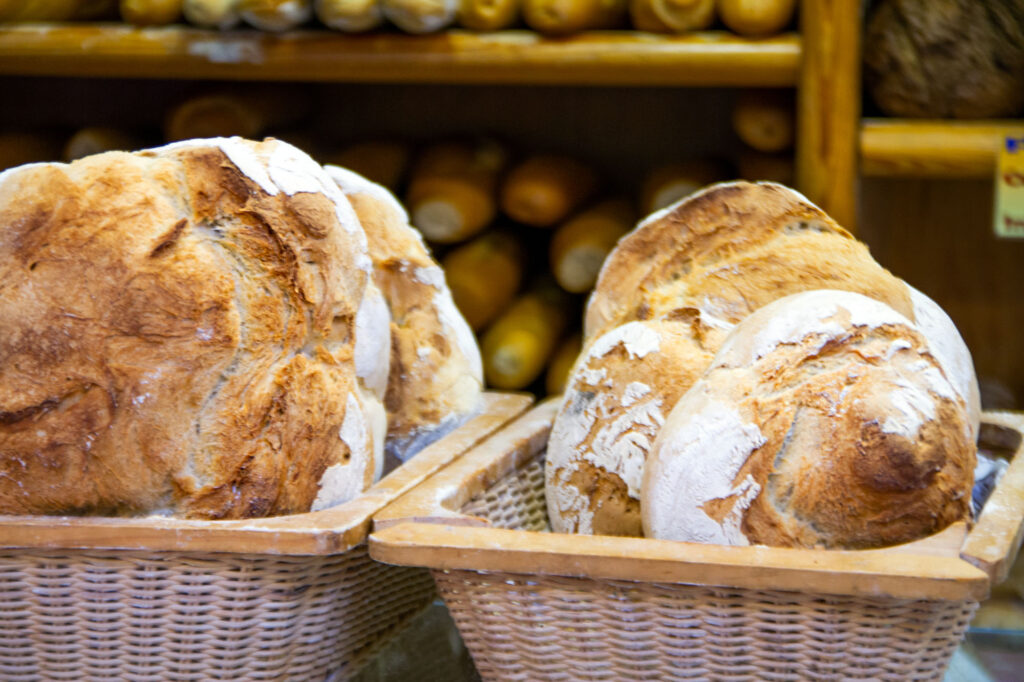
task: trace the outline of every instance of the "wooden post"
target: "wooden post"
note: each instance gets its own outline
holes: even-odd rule
[[[850,231],[856,231],[858,148],[861,101],[860,65],[861,3],[857,0],[803,0],[801,7],[803,58],[798,88],[796,172],[798,188]]]

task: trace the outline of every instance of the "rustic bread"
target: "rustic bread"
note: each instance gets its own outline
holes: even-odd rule
[[[881,302],[854,293],[824,290],[796,294],[765,306],[739,324],[722,345],[704,376],[679,400],[662,429],[647,460],[641,498],[644,531],[648,537],[726,544],[760,544],[790,547],[869,548],[906,542],[931,534],[967,517],[976,453],[965,404],[921,333],[909,320]]]
[[[796,191],[774,183],[729,182],[712,185],[648,217],[621,240],[605,262],[586,310],[584,337],[588,339],[627,320],[656,318],[682,307],[696,307],[708,323],[735,324],[762,305],[789,294],[812,289],[830,288],[854,291],[887,303],[909,317],[913,314],[909,293],[900,281],[873,260],[867,248]]]
[[[348,499],[370,483],[374,474],[374,426],[381,427],[381,411],[356,374],[357,363],[369,374],[382,360],[365,347],[383,341],[363,338],[358,323],[374,305],[364,301],[371,268],[364,232],[349,202],[318,164],[297,149],[275,140],[256,143],[235,138],[192,141],[132,154],[111,152],[64,164],[35,164],[0,174],[0,360],[0,512],[19,514],[116,514],[167,513],[206,519],[264,516],[318,509]]]
[[[455,306],[441,269],[434,260],[400,204],[385,188],[341,167],[329,165],[324,168],[350,200],[367,234],[375,281],[390,308],[391,328],[391,371],[387,379],[385,400],[388,416],[388,454],[404,459],[449,430],[479,408],[483,383],[480,352],[471,330]]]
[[[704,326],[719,327],[723,335],[757,308],[786,295],[814,289],[836,289],[861,293],[891,306],[920,326],[955,376],[954,384],[968,403],[975,434],[980,420],[980,402],[970,354],[951,320],[929,299],[875,263],[867,248],[796,191],[774,183],[729,182],[713,185],[649,216],[621,240],[605,262],[585,314],[585,340],[627,320],[656,318],[684,307],[698,312]]]
[[[635,321],[621,325],[592,341],[580,355],[570,375],[563,405],[556,417],[548,443],[545,467],[546,497],[551,528],[557,532],[641,536],[640,498],[645,459],[657,434],[678,398],[696,381],[713,356],[700,345],[701,332],[690,327],[700,321],[695,316],[691,319]]]

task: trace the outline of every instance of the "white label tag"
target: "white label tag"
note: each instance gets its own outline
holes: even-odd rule
[[[996,169],[994,210],[993,215],[995,235],[1005,238],[1024,238],[1024,134],[1006,135],[999,151]]]

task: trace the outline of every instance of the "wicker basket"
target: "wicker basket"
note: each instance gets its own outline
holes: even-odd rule
[[[483,413],[427,448],[356,499],[328,510],[259,520],[205,522],[158,518],[0,517],[0,679],[9,682],[49,680],[155,681],[188,680],[322,680],[349,677],[434,596],[434,584],[426,570],[382,565],[368,557],[366,540],[372,515],[524,411],[532,400],[522,395],[486,394]]]
[[[978,603],[986,595],[993,580],[1001,580],[1020,543],[1024,498],[1024,457],[1016,456],[970,534],[961,523],[931,538],[885,550],[837,551],[718,546],[632,538],[550,534],[544,498],[543,451],[558,402],[550,401],[534,409],[376,516],[370,556],[393,564],[431,567],[439,588],[484,678],[505,680],[634,679],[651,680],[684,679],[789,680],[820,679],[941,679]],[[1012,455],[1021,449],[1022,416],[987,412],[983,434]]]

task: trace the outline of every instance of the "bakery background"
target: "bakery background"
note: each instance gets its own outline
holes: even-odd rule
[[[535,153],[567,154],[595,170],[600,187],[573,211],[574,216],[605,198],[628,197],[638,215],[644,177],[664,163],[713,159],[724,167],[726,177],[751,175],[743,170],[756,160],[772,160],[770,172],[755,166],[759,177],[793,178],[792,149],[765,159],[737,136],[731,114],[756,82],[737,87],[623,86],[584,74],[578,83],[552,85],[464,83],[348,83],[345,74],[335,79],[298,71],[285,80],[278,69],[269,81],[253,80],[251,69],[242,80],[226,79],[220,63],[213,80],[200,71],[192,78],[165,79],[157,67],[122,79],[131,53],[109,69],[76,66],[73,57],[46,61],[47,44],[62,48],[59,35],[38,31],[41,48],[33,46],[26,27],[0,30],[0,67],[6,102],[0,110],[0,155],[10,155],[3,165],[61,156],[68,141],[84,127],[102,127],[118,131],[144,146],[168,140],[167,117],[184,103],[201,96],[223,94],[288,104],[255,129],[292,141],[325,163],[353,145],[377,139],[408,144],[411,163],[394,190],[405,201],[413,161],[434,143],[453,139],[500,144],[509,152],[509,167]],[[879,101],[869,79],[859,103],[865,116],[856,133],[861,173],[856,193],[856,230],[878,261],[930,295],[951,315],[972,351],[986,408],[1020,408],[1024,398],[1024,349],[1019,330],[1024,328],[1024,308],[1021,304],[1023,243],[994,236],[991,229],[992,143],[1001,133],[1024,128],[1019,104],[985,111],[960,111],[935,103],[913,112]],[[551,230],[518,224],[500,212],[482,231],[456,244],[433,244],[435,254],[441,261],[472,240],[501,233],[519,242],[523,273],[515,292],[521,296],[537,286],[549,286]],[[564,313],[544,325],[552,338],[544,367],[523,388],[542,396],[549,391],[545,373],[561,342],[571,343],[583,292],[563,292],[560,305]],[[882,49],[870,29],[864,38],[867,78],[881,67],[870,62]],[[904,125],[907,116],[934,118],[958,115],[929,127]],[[401,28],[385,25],[373,31],[398,41]],[[983,131],[971,119],[979,116],[999,119]],[[303,30],[324,30],[311,18]],[[215,45],[219,34],[209,33],[202,40]],[[975,39],[983,42],[992,32],[982,29]],[[183,32],[179,24],[155,31]],[[984,67],[972,62],[973,75]],[[347,36],[331,35],[341,45]],[[717,22],[711,28],[729,31]]]

